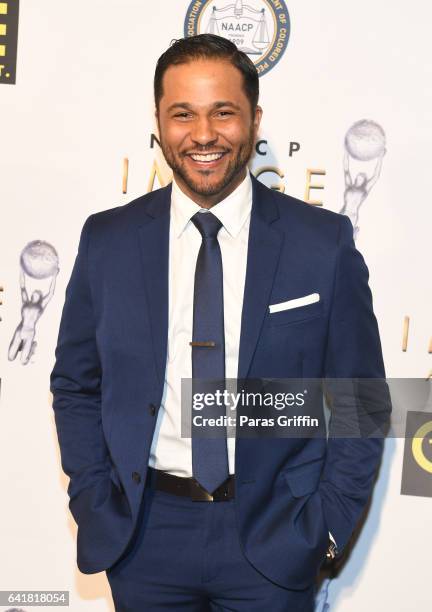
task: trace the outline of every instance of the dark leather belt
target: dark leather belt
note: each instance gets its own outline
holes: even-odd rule
[[[235,488],[235,478],[233,474],[211,494],[206,491],[194,478],[180,477],[171,474],[167,472],[149,467],[154,479],[155,489],[159,490],[180,496],[188,497],[194,501],[227,501],[234,498]]]

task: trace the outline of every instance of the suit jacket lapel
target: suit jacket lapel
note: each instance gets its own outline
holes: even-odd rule
[[[270,191],[251,174],[253,190],[249,237],[246,275],[242,315],[238,368],[238,378],[246,378],[258,339],[266,311],[281,251],[283,240],[283,234],[271,225],[279,216],[278,208]]]
[[[163,384],[165,374],[168,334],[168,303],[169,299],[168,286],[169,237],[171,191],[172,183],[157,192],[147,204],[144,211],[144,220],[138,228],[143,268],[143,278],[153,341],[153,348],[159,385]]]

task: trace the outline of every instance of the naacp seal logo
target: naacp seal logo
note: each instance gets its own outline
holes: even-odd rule
[[[289,39],[290,25],[288,10],[283,0],[206,0],[192,0],[187,11],[184,26],[184,36],[192,36],[203,33],[211,33],[227,38],[237,45],[239,49],[247,54],[254,63],[260,77],[274,67],[284,54]]]

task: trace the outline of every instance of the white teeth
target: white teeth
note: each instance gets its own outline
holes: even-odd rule
[[[191,156],[193,160],[198,161],[206,162],[213,161],[217,160],[221,158],[223,154],[222,153],[218,153],[216,154],[212,154],[202,155],[196,154]]]

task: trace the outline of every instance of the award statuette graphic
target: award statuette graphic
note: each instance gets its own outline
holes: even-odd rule
[[[354,231],[354,239],[358,237],[359,227],[359,209],[378,180],[381,170],[383,158],[386,152],[386,137],[383,128],[376,122],[364,119],[353,124],[345,135],[344,174],[345,182],[344,205],[339,212],[346,215],[351,219]],[[376,159],[374,171],[370,177],[364,172],[358,172],[354,179],[350,169],[350,157],[361,162],[369,162]]]
[[[20,260],[20,284],[22,304],[21,311],[21,320],[15,331],[8,350],[8,359],[12,362],[17,356],[18,352],[21,352],[21,365],[27,365],[36,348],[36,343],[34,339],[36,331],[36,324],[54,293],[56,280],[59,269],[58,254],[52,245],[44,241],[36,240],[27,244],[21,253]],[[39,281],[51,278],[48,291],[45,295],[41,289],[34,289],[29,297],[25,283],[26,274],[34,280]]]
[[[184,37],[204,33],[214,34],[226,38],[235,44],[239,49],[247,54],[254,63],[260,76],[267,72],[280,60],[286,49],[290,33],[290,21],[287,7],[284,1],[270,2],[266,0],[209,0],[198,3],[192,0],[187,11],[184,24]]]

